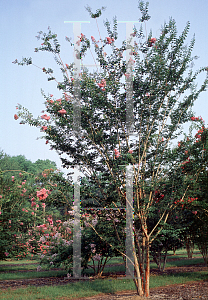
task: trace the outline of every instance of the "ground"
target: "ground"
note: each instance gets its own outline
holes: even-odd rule
[[[162,287],[156,288],[150,290],[150,297],[147,299],[158,300],[190,300],[199,299],[208,300],[208,280],[202,281],[190,282],[185,284],[175,285],[171,285],[166,287]],[[52,277],[50,278],[43,278],[20,280],[14,280],[0,281],[0,289],[11,288],[24,287],[28,285],[42,286],[45,285],[61,285],[66,284],[72,282],[72,280],[64,278],[56,278]],[[136,295],[136,293],[132,291],[126,291],[121,293],[105,295],[101,294],[96,296],[91,297],[79,298],[73,298],[73,300],[130,300],[134,300],[145,299]],[[168,274],[172,273],[172,274],[180,272],[193,272],[202,271],[208,269],[203,265],[192,266],[194,265],[190,266],[167,268],[164,272]],[[150,271],[152,275],[160,273],[156,268]],[[111,275],[107,273],[103,278]],[[123,274],[119,274],[116,276],[126,276]]]

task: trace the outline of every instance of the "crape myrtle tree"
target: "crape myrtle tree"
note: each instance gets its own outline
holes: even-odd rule
[[[193,124],[191,125],[189,135],[185,136],[183,140],[178,143],[178,152],[182,162],[181,167],[182,173],[193,182],[187,194],[187,202],[180,198],[177,202],[177,214],[179,222],[179,226],[183,229],[183,236],[189,256],[192,255],[194,243],[196,244],[203,255],[205,263],[207,264],[208,258],[207,230],[208,202],[207,196],[208,186],[207,176],[208,164],[208,131],[201,117],[191,117]],[[197,174],[195,181],[194,179],[194,175]],[[196,133],[192,134],[194,130]]]
[[[80,44],[81,50],[75,53],[82,63],[85,55],[93,48],[96,60],[100,65],[100,70],[91,73],[87,68],[82,67],[78,82],[81,90],[80,102],[81,125],[78,135],[73,129],[73,111],[74,93],[77,86],[77,79],[74,79],[73,64],[65,64],[61,58],[57,36],[49,29],[48,33],[39,32],[38,38],[42,40],[40,47],[35,48],[35,52],[48,51],[53,55],[63,74],[63,81],[55,77],[52,69],[44,66],[42,70],[48,77],[49,81],[54,80],[61,94],[60,99],[54,99],[52,95],[43,93],[45,100],[45,114],[40,117],[36,118],[25,108],[20,105],[15,118],[21,118],[21,122],[38,127],[45,133],[46,142],[61,155],[66,154],[62,161],[64,167],[79,165],[81,171],[89,180],[102,196],[97,199],[99,207],[117,208],[126,206],[126,165],[133,165],[134,229],[134,258],[135,276],[134,281],[139,295],[149,296],[149,278],[150,274],[149,257],[151,243],[157,238],[166,222],[171,211],[176,206],[175,202],[185,197],[191,182],[185,180],[186,174],[182,174],[177,150],[173,152],[171,142],[177,138],[184,123],[188,122],[193,115],[191,108],[201,92],[205,91],[208,81],[207,68],[202,68],[197,71],[193,71],[193,61],[192,52],[194,45],[194,37],[187,46],[186,40],[190,26],[188,22],[182,33],[178,36],[175,20],[171,19],[161,27],[160,35],[156,38],[152,36],[152,32],[143,31],[142,26],[149,20],[148,9],[148,4],[140,0],[139,7],[142,15],[140,19],[141,25],[139,31],[135,26],[130,37],[135,40],[130,53],[131,58],[128,63],[125,58],[125,52],[127,48],[127,41],[123,41],[121,46],[117,45],[117,19],[113,19],[113,28],[106,20],[107,37],[96,39],[92,35],[90,40],[82,32],[74,43]],[[133,93],[133,121],[135,138],[129,135],[126,124],[126,104],[128,79],[132,75],[128,73],[127,66],[131,62],[134,68]],[[205,80],[201,87],[197,87],[196,82],[198,75],[205,71]],[[158,220],[153,228],[148,226],[150,218],[157,212]],[[24,58],[21,62],[13,61],[21,65],[33,65],[32,58]],[[88,6],[89,15],[96,20],[101,14],[102,9],[98,10],[93,14]],[[155,199],[155,190],[159,190],[163,197]],[[105,233],[96,231],[102,239],[107,240]],[[125,213],[118,209],[121,218],[125,218]],[[65,39],[73,46],[69,38]]]
[[[15,169],[15,167],[20,167],[16,163],[16,161],[6,157],[6,163],[3,162],[0,169],[0,259],[12,258],[19,259],[27,257],[33,257],[38,251],[38,244],[36,240],[35,231],[36,226],[41,224],[47,222],[47,216],[53,215],[54,220],[61,217],[66,220],[68,217],[68,211],[72,206],[72,183],[65,181],[62,174],[57,170],[51,169],[43,169],[41,174],[39,167],[36,174],[29,173],[23,170]],[[55,163],[48,161],[46,165],[51,166],[55,165]],[[5,170],[5,167],[10,167],[9,170]],[[12,176],[8,177],[8,174],[12,174]],[[42,166],[45,166],[44,160]]]

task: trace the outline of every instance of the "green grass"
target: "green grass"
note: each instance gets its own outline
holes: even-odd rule
[[[47,270],[43,266],[41,271],[37,272],[37,264],[28,263],[25,259],[24,265],[18,266],[11,266],[11,262],[8,260],[8,266],[5,265],[0,267],[0,280],[8,280],[27,279],[32,278],[49,277],[62,276],[66,276],[66,270],[60,270],[56,271],[52,270]],[[107,267],[104,269],[104,273],[106,272],[110,273],[121,272],[125,272],[126,269],[122,257],[115,257],[110,260],[106,265],[113,264],[121,264],[116,266],[111,267]],[[203,264],[204,260],[201,258],[194,258],[192,259],[185,259],[167,262],[166,264],[166,268],[171,267],[177,267],[189,265]],[[84,271],[87,275],[92,276],[94,272],[92,268],[90,268]],[[157,268],[157,265],[152,261],[149,268]],[[18,272],[25,270],[29,271],[31,272]],[[89,263],[92,265],[92,262]],[[97,265],[97,262],[94,263]]]
[[[69,300],[69,299],[94,296],[103,293],[115,293],[121,291],[126,291],[130,290],[135,291],[135,286],[133,280],[123,278],[119,279],[107,278],[109,279],[86,280],[72,283],[61,286],[42,286],[44,287],[29,286],[25,288],[19,288],[14,290],[10,289],[0,291],[0,300],[30,300],[40,299],[49,300],[60,299]],[[208,271],[203,271],[199,272],[178,273],[171,275],[151,275],[150,282],[150,288],[166,286],[172,284],[183,284],[190,281],[204,280],[208,280]],[[66,275],[66,271],[62,270],[58,271],[43,271],[38,272],[36,271],[26,272],[0,273],[0,280],[37,278],[55,276],[62,276]],[[24,260],[18,263],[25,265],[23,266],[6,266],[6,263],[12,265],[11,261],[4,262],[3,266],[1,266],[1,269],[14,271],[19,270],[32,270],[37,268],[37,265],[33,265],[33,262]],[[194,258],[192,259],[184,259],[167,262],[166,267],[178,267],[188,265],[203,264],[204,262],[202,258]],[[110,260],[107,264],[113,264],[120,263],[121,265],[105,268],[103,272],[110,272],[112,273],[120,271],[125,271],[125,266],[121,257],[117,257]],[[169,253],[169,258],[176,257],[187,258],[186,252],[184,251],[177,251],[177,255],[174,256]],[[156,263],[151,263],[151,268],[157,268]],[[90,268],[87,272],[89,275],[94,273]],[[195,256],[199,255],[199,251],[195,251]],[[15,260],[14,264],[17,263]]]
[[[29,270],[27,271],[32,270],[36,270],[38,265],[36,264],[26,264],[18,266],[14,265],[16,266],[7,266],[6,264],[2,266],[0,266],[0,273],[3,272],[12,271],[16,271],[14,270],[18,271]]]
[[[181,250],[177,250],[175,256],[173,252],[174,251],[168,251],[168,258],[187,258],[187,253],[186,249],[179,249]],[[201,255],[200,251],[198,249],[194,249],[193,256],[194,257]]]
[[[115,293],[121,291],[126,291],[130,290],[135,291],[135,287],[132,280],[120,279],[122,280],[114,279],[99,279],[101,280],[88,281],[84,281],[76,282],[62,286],[49,286],[39,287],[31,286],[31,287],[15,289],[16,290],[9,289],[4,291],[0,291],[0,300],[29,300],[42,299],[49,300],[60,299],[64,297],[64,300],[84,297],[89,297],[97,295],[101,293]],[[202,272],[192,273],[179,273],[174,275],[162,276],[151,276],[150,283],[150,288],[164,286],[172,284],[183,284],[190,281],[203,280],[208,279],[208,274],[207,270]]]
[[[172,267],[176,267],[192,265],[200,264],[204,264],[204,262],[203,258],[192,258],[194,259],[189,259],[183,260],[185,259],[175,261],[167,262],[165,266],[165,268]],[[150,268],[157,268],[157,267],[156,263],[151,263],[150,266]]]
[[[32,264],[40,262],[37,260],[25,260],[27,259],[19,260],[12,260],[8,259],[10,260],[0,261],[0,266],[3,265],[10,265],[10,264],[12,265],[15,264],[13,265],[18,264]]]
[[[61,270],[57,271],[49,270],[51,271],[42,271],[36,272],[38,271],[32,272],[25,272],[7,273],[0,273],[0,280],[9,280],[26,279],[36,278],[47,277],[58,277],[67,275],[65,270]]]

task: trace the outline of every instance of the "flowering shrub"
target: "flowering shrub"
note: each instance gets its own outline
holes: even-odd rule
[[[96,213],[91,211],[91,213],[86,213],[82,214],[81,223],[81,264],[83,268],[82,273],[83,275],[86,269],[92,268],[94,272],[94,275],[101,276],[107,262],[115,255],[121,255],[117,250],[113,250],[109,243],[113,244],[117,248],[124,250],[121,245],[115,244],[114,233],[110,220],[115,223],[121,222],[117,219],[115,219],[115,213],[106,214],[105,212],[100,212]],[[63,267],[67,270],[68,274],[72,274],[73,258],[73,235],[72,235],[74,223],[73,216],[73,211],[69,211],[70,218],[66,221],[62,222],[61,220],[53,220],[52,216],[48,216],[45,223],[35,227],[35,233],[37,241],[37,251],[42,264],[47,265],[48,268],[57,267]],[[108,236],[107,242],[103,241],[102,239],[103,225],[105,228],[105,232]],[[120,226],[119,231],[117,228],[123,242],[125,238]],[[92,228],[93,226],[101,234],[99,238]],[[103,224],[106,218],[111,217],[105,225]],[[89,261],[93,261],[93,265],[89,265]]]
[[[0,201],[0,259],[10,258],[14,258],[18,259],[26,257],[31,257],[37,253],[37,245],[33,229],[37,225],[44,222],[46,210],[50,210],[52,204],[58,196],[60,202],[63,197],[61,190],[57,190],[57,184],[53,180],[58,180],[58,174],[52,170],[44,170],[42,174],[38,177],[27,173],[18,171],[17,175],[12,175],[10,180],[4,178],[5,171],[1,172],[0,183],[0,191],[1,189]],[[42,187],[43,185],[47,186],[47,189]],[[27,180],[23,178],[27,175]],[[45,204],[47,199],[48,205]],[[67,190],[65,194],[67,195]]]

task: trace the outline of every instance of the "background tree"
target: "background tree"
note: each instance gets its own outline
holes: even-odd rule
[[[29,160],[24,156],[23,155],[11,156],[1,151],[0,154],[0,169],[3,171],[7,170],[7,171],[11,170],[11,172],[8,172],[4,175],[8,178],[12,178],[11,177],[13,174],[12,170],[22,171],[36,175],[40,175],[46,169],[52,169],[56,170],[57,168],[56,163],[48,159],[44,160],[39,159],[35,162],[34,163]]]
[[[206,226],[207,222],[207,208],[208,202],[207,195],[208,187],[207,168],[208,158],[207,154],[208,148],[207,130],[201,117],[192,117],[192,124],[189,135],[184,137],[184,138],[179,144],[178,151],[180,155],[182,163],[181,166],[182,173],[193,182],[187,194],[186,200],[182,199],[177,200],[179,223],[183,231],[183,235],[189,258],[192,256],[193,248],[194,244],[196,244],[200,250],[204,258],[206,265],[207,263],[207,230]],[[196,180],[193,180],[195,174],[197,174]]]
[[[0,169],[0,249],[0,259],[11,258],[21,258],[31,255],[31,246],[28,241],[31,240],[34,227],[45,222],[47,215],[53,215],[54,220],[61,218],[67,220],[68,211],[72,206],[73,197],[72,195],[73,187],[71,182],[63,177],[63,174],[54,169],[44,169],[45,166],[49,167],[57,165],[49,160],[45,161],[38,160],[38,167],[33,168],[33,163],[22,156],[10,157],[2,152],[0,163],[2,169]],[[41,190],[45,193],[40,201],[37,195]],[[37,172],[33,174],[25,171],[33,169]],[[33,244],[37,244],[34,240]]]

